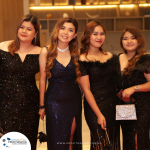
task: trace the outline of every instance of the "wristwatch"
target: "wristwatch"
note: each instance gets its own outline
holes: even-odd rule
[[[138,85],[137,84],[134,88],[136,91],[137,93],[139,89]]]

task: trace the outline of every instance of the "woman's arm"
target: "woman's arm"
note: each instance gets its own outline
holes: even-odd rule
[[[42,106],[44,106],[44,100],[45,90],[46,76],[46,71],[45,73],[46,69],[46,61],[47,51],[45,47],[41,50],[39,58],[40,72],[40,83],[39,87],[40,95],[40,101],[39,105]],[[45,114],[45,109],[41,108],[43,109],[39,109],[39,114],[41,119],[43,120],[43,118]]]
[[[122,94],[124,98],[125,97],[129,97],[135,92],[146,92],[150,91],[150,74],[148,74],[144,73],[144,75],[147,80],[147,82],[143,84],[133,86],[124,90]],[[135,89],[136,86],[138,89]]]
[[[80,85],[84,93],[84,95],[87,101],[95,113],[98,119],[97,120],[98,124],[100,124],[102,129],[106,130],[105,129],[106,125],[106,121],[105,118],[100,111],[100,110],[97,105],[93,95],[90,89],[89,75],[84,75],[86,76],[82,76],[80,79]]]

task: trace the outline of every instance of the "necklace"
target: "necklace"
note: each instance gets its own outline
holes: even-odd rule
[[[57,48],[60,52],[64,52],[69,49],[69,45],[67,48],[63,49],[61,49],[57,47]]]

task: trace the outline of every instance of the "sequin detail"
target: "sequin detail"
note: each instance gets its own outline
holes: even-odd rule
[[[89,75],[90,85],[90,89],[100,110],[106,119],[107,127],[109,134],[110,140],[113,145],[114,148],[115,146],[115,132],[117,135],[117,129],[119,128],[115,128],[115,107],[117,99],[116,95],[115,80],[115,76],[116,72],[115,67],[116,61],[116,57],[114,54],[112,58],[111,58],[106,62],[102,63],[98,61],[94,62],[95,61],[88,61],[90,62],[84,61],[79,61],[80,66],[80,70],[82,74],[82,76],[87,75]],[[85,98],[84,101],[84,108],[85,118],[90,129],[91,133],[91,150],[102,150],[105,145],[106,141],[105,138],[106,140],[105,132],[97,122],[97,117],[92,109],[86,100]]]
[[[70,136],[72,123],[74,116],[76,121],[77,132],[75,132],[76,138],[73,144],[73,148],[76,150],[81,150],[82,148],[81,141],[82,143],[81,128],[81,116],[82,106],[81,93],[78,85],[75,80],[76,80],[75,66],[73,62],[73,58],[71,56],[71,60],[67,66],[65,67],[61,64],[55,59],[54,58],[53,67],[51,70],[52,78],[48,79],[49,85],[45,94],[45,103],[46,119],[47,141],[48,146],[48,150],[69,150]],[[76,142],[80,143],[81,144],[76,144]]]
[[[135,106],[136,106],[137,121],[121,121],[122,128],[123,134],[123,150],[131,150],[135,149],[135,136],[137,133],[137,136],[138,150],[150,150],[150,140],[149,136],[150,126],[150,92],[136,92],[130,96],[136,100]],[[125,75],[121,76],[120,67],[120,63],[118,66],[118,79],[117,84],[118,90],[120,89],[124,89],[137,85],[143,84],[147,82],[143,72],[150,73],[150,55],[148,54],[145,55],[143,55],[140,59],[136,64],[136,65],[131,72],[131,74],[129,75]]]
[[[38,112],[39,96],[39,92],[36,86],[35,78],[35,74],[39,72],[39,64],[38,60],[39,54],[28,54],[25,59],[22,63],[21,60],[18,54],[16,52],[13,56],[8,52],[6,52],[2,50],[0,50],[0,74],[1,72],[0,79],[0,115],[1,125],[4,130],[8,132],[13,131],[21,132],[22,133],[26,136],[27,136],[31,143],[32,150],[36,150],[37,135],[38,131],[39,117]]]

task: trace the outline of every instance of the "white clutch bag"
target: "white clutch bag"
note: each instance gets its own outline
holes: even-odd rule
[[[116,120],[137,120],[136,111],[135,104],[126,104],[122,105],[116,105]]]

